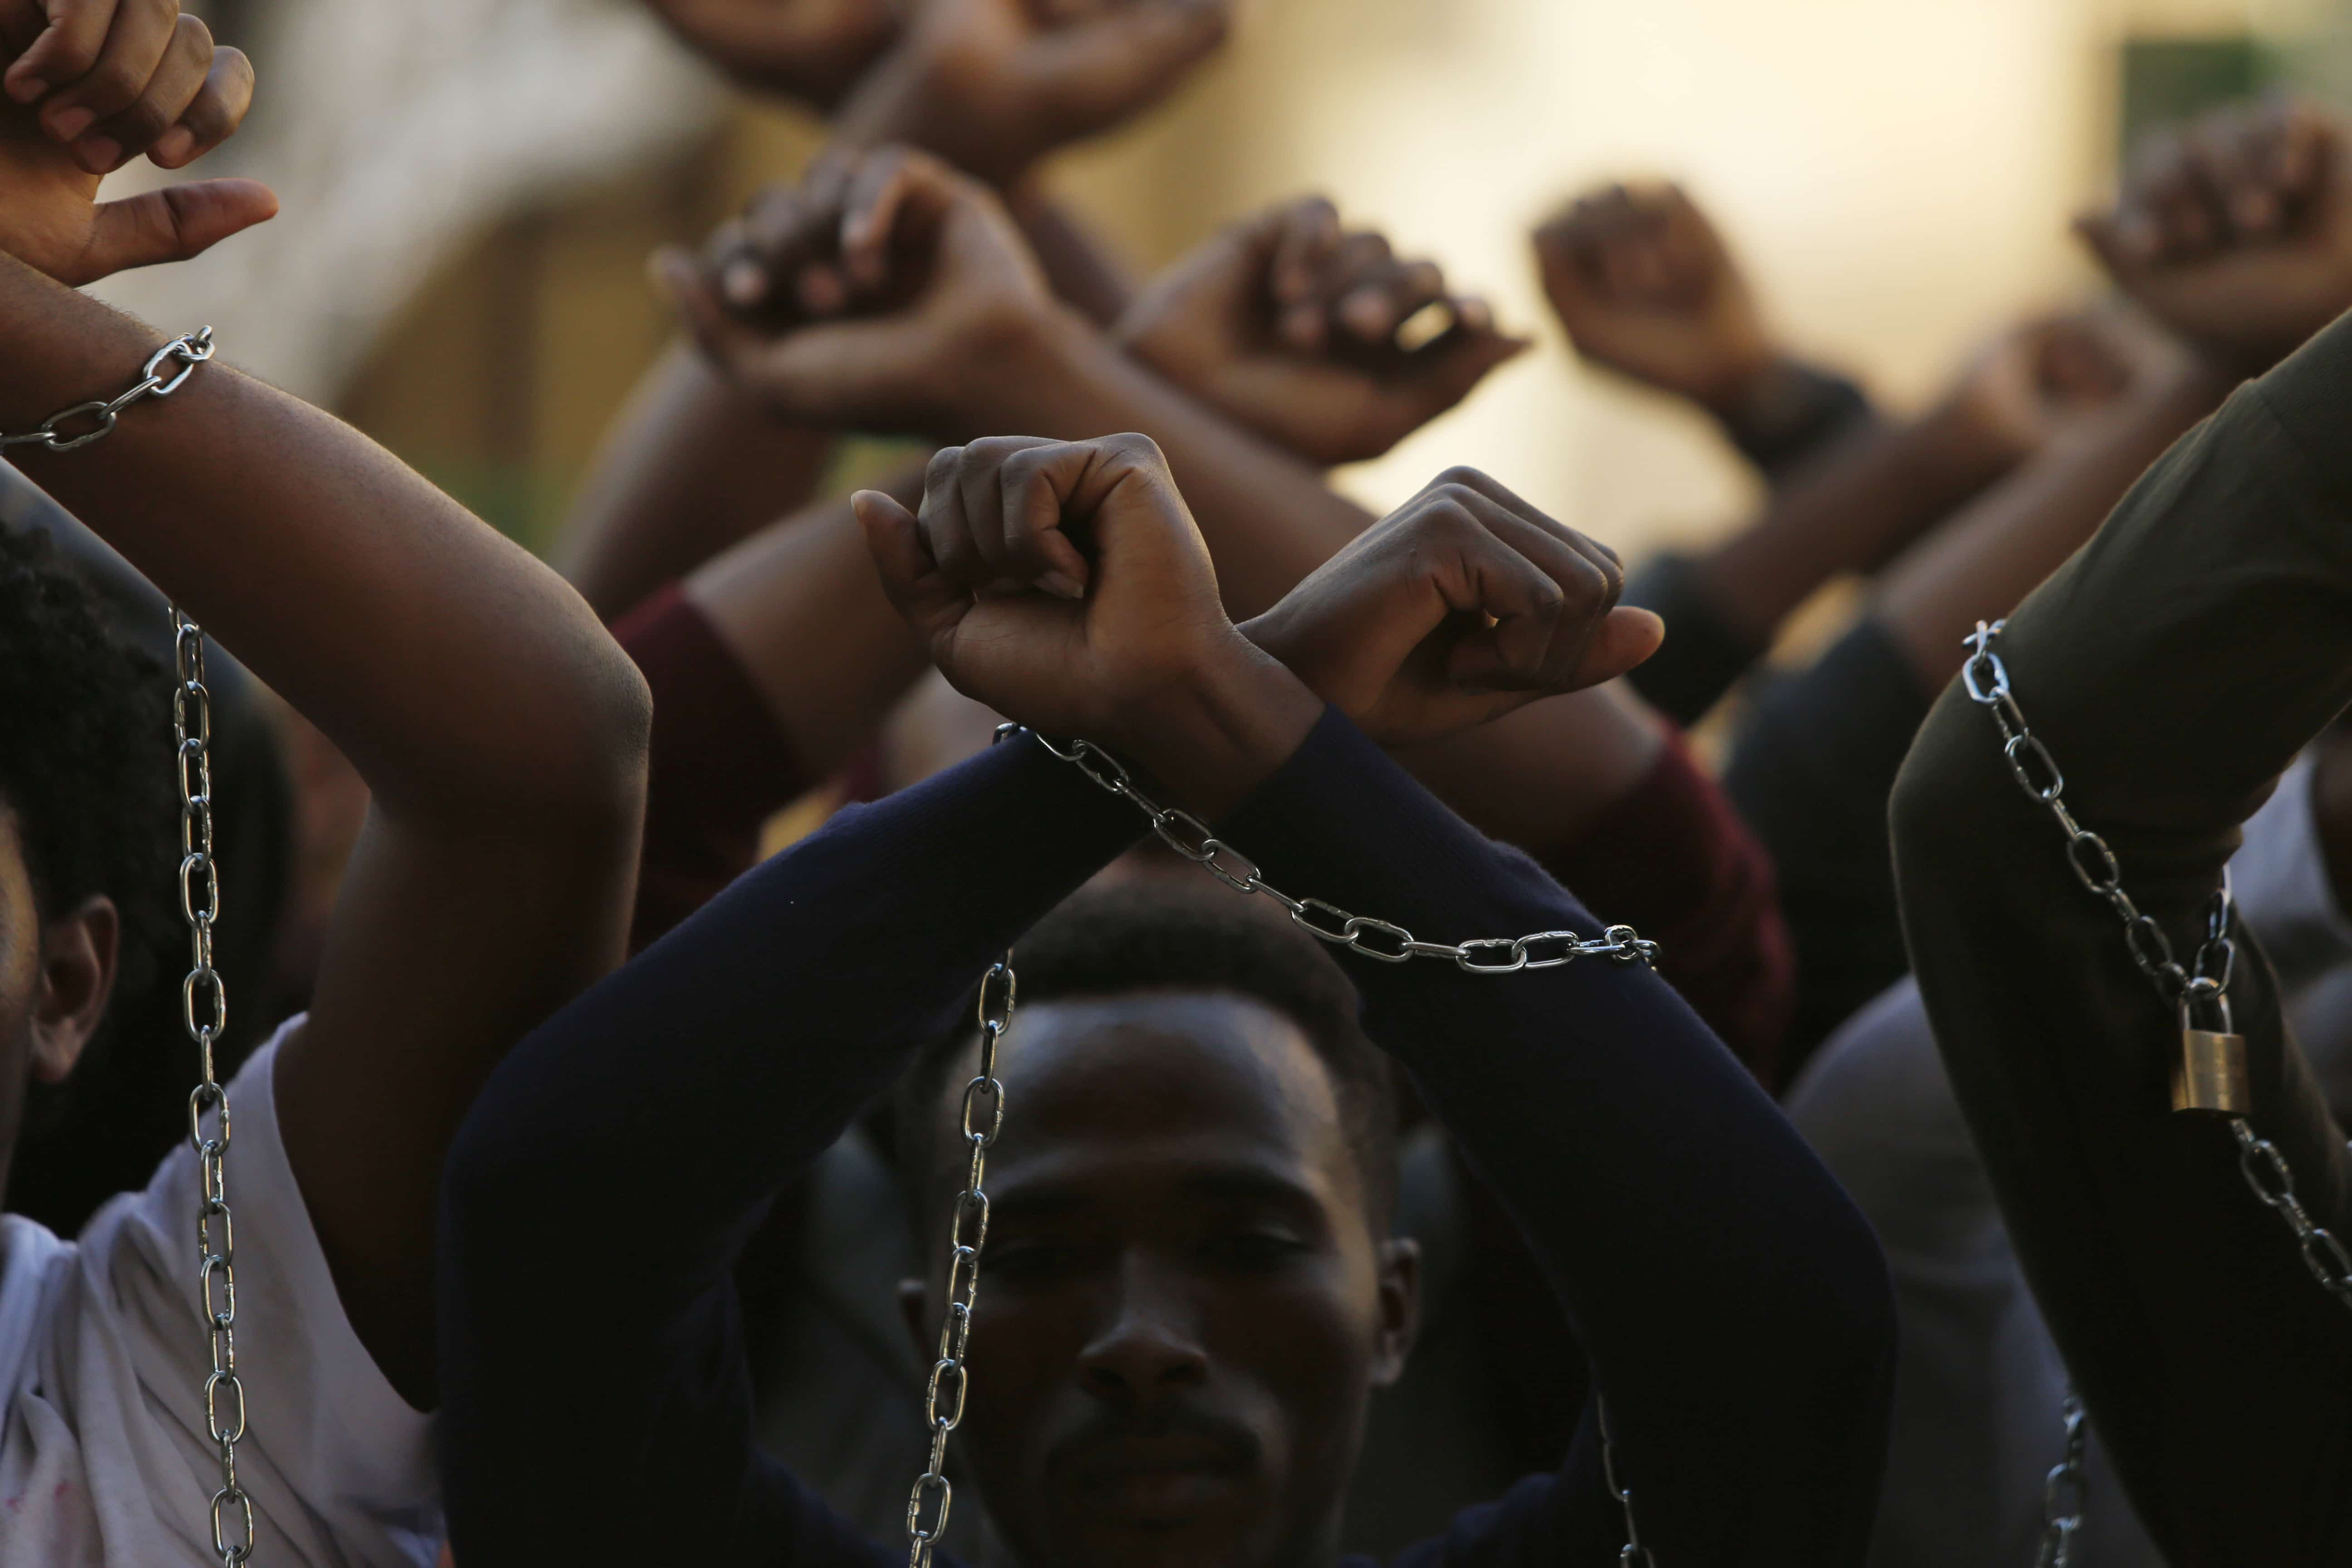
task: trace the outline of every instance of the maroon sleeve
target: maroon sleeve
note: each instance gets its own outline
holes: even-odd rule
[[[692,913],[757,861],[761,826],[772,815],[802,795],[811,784],[747,669],[702,612],[672,584],[614,624],[614,635],[642,669],[655,700],[647,804],[639,884],[630,942],[632,952],[644,949]]]
[[[1778,1091],[1777,1057],[1793,1010],[1795,985],[1790,940],[1780,914],[1771,861],[1714,781],[1696,763],[1678,733],[1670,733],[1658,759],[1640,784],[1590,822],[1570,841],[1538,854],[1544,868],[1606,921],[1631,925],[1663,947],[1658,969],[1769,1090]]]

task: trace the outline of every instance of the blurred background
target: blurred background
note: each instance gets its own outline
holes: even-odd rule
[[[1593,181],[1644,173],[1682,179],[1726,229],[1789,340],[1900,406],[1919,399],[1991,325],[2091,285],[2066,220],[2107,184],[2130,129],[2279,82],[2352,97],[2352,0],[1255,0],[1231,46],[1166,112],[1055,165],[1049,179],[1143,271],[1171,259],[1222,222],[1283,196],[1318,190],[1496,302],[1505,324],[1543,341],[1457,409],[1342,484],[1381,510],[1448,462],[1474,462],[1630,556],[1727,527],[1754,483],[1696,416],[1577,367],[1540,301],[1525,237],[1549,207]],[[761,183],[791,175],[819,143],[814,120],[730,91],[625,0],[230,0],[211,9],[216,33],[253,53],[268,88],[230,155],[286,199],[268,245],[228,244],[198,264],[113,279],[109,297],[163,325],[212,321],[241,363],[349,416],[503,529],[535,545],[549,538],[617,404],[668,334],[643,260],[664,239],[697,240]]]

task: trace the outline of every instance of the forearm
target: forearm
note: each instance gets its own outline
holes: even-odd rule
[[[1007,194],[1008,206],[1028,241],[1055,295],[1097,326],[1108,328],[1124,314],[1133,291],[1131,279],[1098,236],[1088,229],[1067,207],[1050,197],[1034,178]]]
[[[2168,1074],[2179,1050],[2179,1020],[2129,959],[2118,921],[2069,871],[2059,828],[2010,778],[1993,721],[1953,688],[1927,721],[1897,789],[1893,822],[1906,931],[1940,1047],[2042,1309],[2144,1516],[2178,1560],[2336,1561],[2347,1540],[2338,1501],[2352,1458],[2352,1424],[2340,1394],[2352,1370],[2339,1308],[2311,1282],[2283,1225],[2246,1192],[2225,1125],[2168,1110]],[[2341,322],[2168,453],[2089,544],[2014,612],[1999,646],[2026,719],[2063,771],[2068,807],[2116,853],[2125,887],[2187,961],[2241,823],[2300,747],[2352,698],[2352,467],[2340,438],[2340,407],[2352,380],[2352,323]],[[2315,1221],[2340,1226],[2352,1217],[2341,1139],[2280,1022],[2272,978],[2243,933],[2230,998],[2249,1053],[2256,1130],[2284,1151]]]
[[[2150,463],[2227,395],[2231,383],[2205,365],[2190,363],[2163,376],[2159,384],[2094,416],[1974,502],[1895,562],[1880,579],[1874,614],[1902,645],[1927,690],[1940,688],[1960,667],[1962,640],[1977,620],[2000,616],[2075,551]]]
[[[786,425],[719,375],[689,343],[672,344],[640,383],[606,437],[556,551],[557,563],[602,618],[614,620],[664,584],[689,573],[765,525],[805,504],[824,475],[835,442],[831,433]]]
[[[2007,462],[1956,418],[1940,413],[1907,424],[1877,426],[1817,459],[1771,495],[1760,518],[1694,562],[1696,584],[1727,631],[1759,648],[1769,646],[1788,615],[1822,584],[1840,574],[1873,571],[2002,473]]]
[[[1227,423],[1118,351],[1090,326],[1065,310],[1040,322],[959,404],[942,439],[960,441],[1010,432],[1072,441],[1133,430],[1148,435],[1160,445],[1212,551],[1227,611],[1237,623],[1267,608],[1373,521],[1363,510],[1330,490],[1319,471]]]
[[[1826,1563],[1859,1562],[1876,1481],[1893,1341],[1884,1269],[1866,1226],[1753,1080],[1655,974],[1596,960],[1507,976],[1474,976],[1427,960],[1394,966],[1349,960],[1372,1037],[1398,1057],[1475,1166],[1501,1194],[1559,1289],[1612,1401],[1624,1450],[1655,1504],[1643,1521],[1664,1558],[1731,1563],[1801,1538]],[[1565,929],[1597,935],[1601,925],[1529,862],[1486,841],[1439,807],[1342,721],[1332,719],[1222,832],[1286,891],[1396,922],[1433,942]]]
[[[1136,837],[1134,812],[1026,742],[1004,746],[875,806],[854,809],[787,855],[767,863],[520,1045],[477,1101],[452,1152],[445,1184],[440,1308],[447,1396],[441,1429],[450,1516],[459,1550],[490,1563],[628,1556],[615,1529],[705,1561],[729,1561],[752,1459],[747,1391],[727,1299],[732,1251],[770,1194],[826,1146],[927,1041],[953,1027],[978,977],[1016,936]],[[616,1319],[598,1294],[564,1287],[579,1258],[605,1251],[614,1235],[660,1238],[658,1267],[632,1272],[630,1311]],[[581,1507],[583,1477],[614,1474],[610,1432],[645,1434],[618,1456],[625,1483],[670,1499],[670,1510],[619,1524]],[[630,1150],[628,1181],[610,1180],[613,1151]]]
[[[824,502],[771,526],[702,567],[683,584],[687,598],[700,609],[751,677],[806,779],[829,776],[874,737],[890,708],[929,665],[919,640],[887,601],[866,543],[845,500]],[[922,475],[919,468],[903,473],[883,488],[911,508],[921,499]]]
[[[215,362],[199,369],[176,395],[135,405],[103,443],[63,456],[11,448],[17,466],[127,557],[329,735],[362,773],[385,816],[450,831],[589,816],[600,823],[635,806],[644,721],[642,685],[580,600],[543,568],[366,438],[334,418]],[[162,340],[151,330],[7,261],[0,262],[0,331],[10,344],[10,373],[0,391],[0,429],[24,430],[62,406],[123,388]]]

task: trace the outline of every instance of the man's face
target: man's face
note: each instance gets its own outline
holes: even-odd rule
[[[1003,1137],[990,1155],[986,1183],[992,1208],[971,1344],[972,1386],[961,1441],[1002,1534],[1028,1568],[1097,1568],[1103,1563],[1214,1568],[1328,1560],[1370,1393],[1401,1371],[1415,1311],[1415,1258],[1410,1245],[1376,1238],[1329,1077],[1298,1026],[1264,1005],[1228,994],[1162,992],[1025,1005],[998,1058],[1008,1105]],[[961,1184],[945,1168],[968,1155],[955,1122],[968,1071],[953,1074],[940,1113],[940,1194]],[[926,1353],[939,1321],[940,1279],[932,1278],[925,1303]]]

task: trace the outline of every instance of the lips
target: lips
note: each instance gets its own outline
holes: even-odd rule
[[[1246,1431],[1188,1425],[1177,1429],[1155,1432],[1099,1432],[1063,1445],[1071,1488],[1083,1503],[1140,1521],[1177,1519],[1229,1500],[1243,1484],[1257,1446]]]

